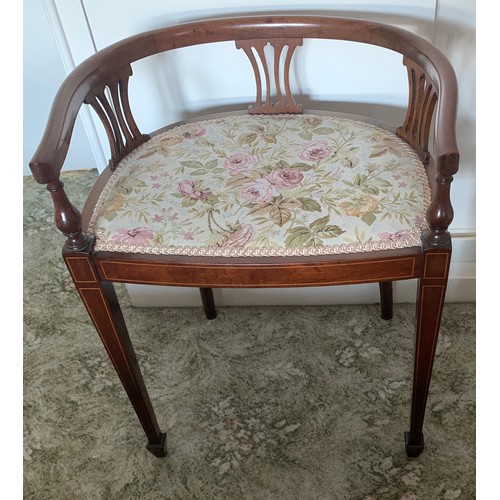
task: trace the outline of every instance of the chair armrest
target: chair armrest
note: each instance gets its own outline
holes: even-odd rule
[[[430,229],[423,236],[424,244],[434,247],[451,247],[451,237],[447,229],[454,218],[454,213],[450,197],[450,186],[454,175],[459,169],[459,154],[456,136],[456,122],[458,99],[458,87],[455,73],[449,61],[440,53],[441,57],[435,56],[435,60],[441,58],[439,62],[441,66],[439,87],[440,93],[435,124],[435,145],[436,165],[435,188],[431,202],[426,217]]]
[[[81,82],[77,79],[79,71],[75,70],[64,81],[56,95],[52,105],[45,130],[39,145],[29,164],[31,170],[36,181],[43,184],[55,181],[59,178],[59,174],[64,163],[70,143],[75,122],[79,111],[91,86],[86,82]]]
[[[458,100],[458,87],[456,75],[453,68],[447,58],[440,52],[434,56],[441,66],[439,87],[440,93],[436,115],[435,134],[435,149],[438,173],[444,177],[449,177],[453,175],[458,171],[459,157],[459,153],[456,135],[456,124]]]

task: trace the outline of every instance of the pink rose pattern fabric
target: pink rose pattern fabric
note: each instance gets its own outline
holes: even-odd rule
[[[278,188],[291,188],[295,187],[299,185],[303,178],[303,174],[299,170],[295,170],[291,168],[281,168],[283,169],[276,170],[270,173],[267,178],[270,183]]]
[[[395,135],[373,125],[337,117],[309,115],[237,115],[180,126],[158,135],[134,151],[120,163],[105,187],[95,208],[89,230],[96,235],[96,249],[116,251],[188,255],[262,256],[269,255],[317,255],[369,251],[419,245],[421,232],[425,226],[425,212],[430,200],[430,192],[424,167],[410,147]]]
[[[179,183],[178,188],[179,193],[186,197],[190,199],[197,200],[206,200],[211,193],[209,189],[202,190],[198,189],[196,182],[192,180],[184,180]]]
[[[240,189],[241,196],[248,202],[253,204],[266,203],[271,201],[278,197],[280,193],[276,186],[272,184],[269,180],[262,178],[260,179],[256,179],[247,185],[242,186]]]
[[[327,141],[321,140],[323,141],[314,141],[303,146],[298,153],[298,157],[306,161],[318,161],[328,157],[332,153],[332,148]]]
[[[244,172],[248,172],[251,168],[259,162],[257,155],[251,155],[243,153],[238,153],[230,156],[226,159],[223,166],[233,173]]]

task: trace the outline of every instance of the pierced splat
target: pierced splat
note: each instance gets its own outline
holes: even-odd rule
[[[397,129],[397,134],[411,144],[419,154],[424,163],[428,163],[430,156],[428,148],[431,123],[434,110],[438,97],[437,91],[427,74],[417,65],[407,58],[403,58],[403,64],[407,67],[409,86],[409,99],[407,112],[404,124]]]
[[[148,140],[149,136],[141,133],[132,115],[128,97],[128,81],[133,72],[130,66],[126,66],[104,83],[96,88],[86,97],[85,102],[93,107],[103,124],[109,141],[111,153],[110,166],[113,170],[120,160],[141,144]]]
[[[302,106],[297,104],[292,95],[290,88],[290,81],[289,77],[291,60],[296,47],[301,46],[304,40],[298,38],[277,38],[270,40],[240,40],[235,42],[238,49],[243,49],[250,61],[255,74],[257,91],[256,94],[256,104],[249,106],[249,114],[255,114],[302,113]],[[271,77],[270,70],[264,49],[269,43],[273,48],[273,76],[276,93],[275,102],[272,102],[271,89]],[[261,72],[254,51],[258,54],[264,72],[265,86],[265,100],[263,100],[263,86]],[[284,66],[281,70],[281,58],[285,45],[287,49],[284,62]],[[284,94],[281,85],[281,75],[283,76]]]

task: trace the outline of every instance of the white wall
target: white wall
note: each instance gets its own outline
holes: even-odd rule
[[[23,81],[23,175],[31,175],[28,164],[41,139],[53,99],[61,83],[67,74],[59,52],[41,0],[24,0],[23,32]],[[96,163],[86,134],[81,119],[78,119],[75,127],[73,140],[68,153],[66,169],[81,169],[96,168]]]
[[[95,51],[129,35],[161,26],[196,19],[233,14],[276,12],[340,14],[385,22],[408,29],[434,42],[448,55],[456,70],[460,86],[458,136],[461,153],[461,169],[453,184],[452,197],[455,209],[455,219],[451,227],[454,249],[448,300],[473,300],[475,293],[475,6],[474,0],[388,0],[378,3],[339,2],[319,0],[312,4],[295,1],[269,0],[265,2],[251,2],[244,0],[187,0],[167,3],[157,0],[126,1],[112,0],[25,0],[25,115],[25,156],[30,155],[40,137],[52,98],[66,70]],[[254,92],[253,76],[247,60],[231,43],[183,49],[136,63],[131,84],[131,102],[139,125],[146,132],[204,109],[251,102]],[[407,97],[406,74],[399,57],[384,49],[358,45],[343,53],[345,42],[335,42],[335,48],[323,41],[314,41],[302,48],[296,59],[294,73],[298,100],[308,107],[325,100],[337,101],[334,109],[368,114],[396,124],[402,119]],[[216,299],[222,304],[373,302],[377,300],[377,287],[368,285],[327,289],[272,291],[217,291]],[[68,168],[104,167],[107,150],[105,135],[96,120],[85,114],[75,130],[75,142],[70,148]],[[138,305],[190,305],[200,303],[196,290],[189,290],[130,286],[132,300]],[[396,301],[414,301],[414,282],[396,285]],[[134,97],[141,95],[141,106],[134,107]],[[351,63],[355,58],[365,73]],[[42,5],[46,6],[51,29]]]
[[[459,229],[475,228],[476,176],[476,38],[476,29],[475,2],[471,0],[439,0],[434,35],[434,42],[448,57],[455,69],[459,83],[459,102],[457,126],[457,135],[460,154],[460,170],[456,177],[452,190],[452,202],[456,209],[453,227]]]

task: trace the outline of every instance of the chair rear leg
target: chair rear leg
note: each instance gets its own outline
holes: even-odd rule
[[[166,434],[161,432],[139,367],[113,285],[109,282],[103,282],[98,279],[96,271],[88,255],[83,252],[79,255],[71,254],[65,254],[65,260],[81,298],[95,326],[143,428],[148,439],[147,449],[157,457],[166,457]]]
[[[381,318],[385,320],[390,320],[393,316],[393,287],[391,281],[386,281],[382,282],[379,282],[380,297],[381,311]]]
[[[212,288],[200,288],[200,293],[205,314],[206,318],[210,320],[216,318],[217,314]]]
[[[411,457],[419,456],[424,447],[423,425],[433,365],[446,290],[451,252],[447,248],[424,253],[424,274],[419,282],[416,317],[416,335],[411,416],[410,431],[405,433],[405,444],[407,455]]]

